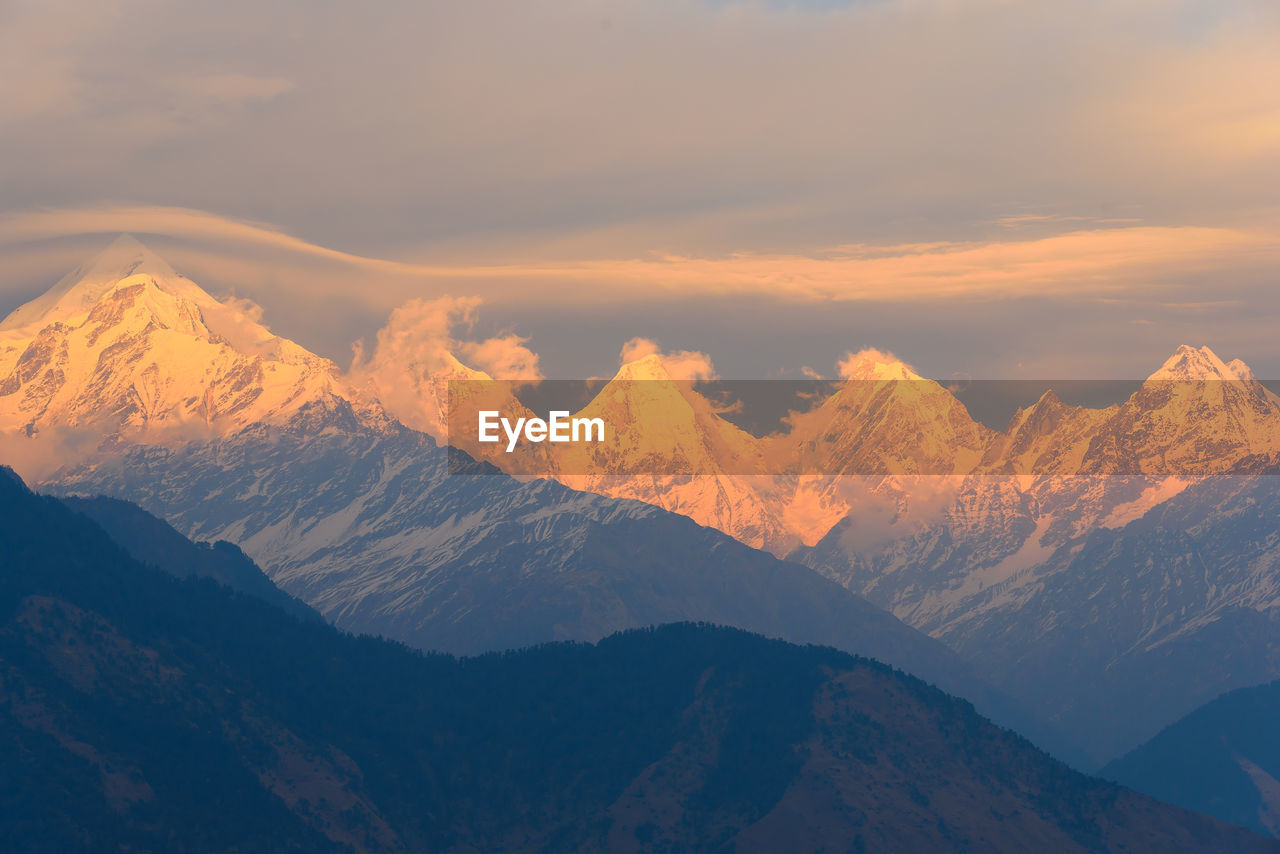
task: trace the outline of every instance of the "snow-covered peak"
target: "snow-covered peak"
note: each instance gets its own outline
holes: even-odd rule
[[[619,368],[612,381],[671,381],[673,378],[666,365],[661,354],[651,353],[641,358],[627,363]]]
[[[1252,372],[1239,359],[1228,365],[1207,347],[1196,348],[1183,345],[1108,419],[1098,424],[1098,433],[1081,465],[1083,473],[1124,473],[1202,475],[1228,471],[1246,457],[1275,454],[1280,447],[1280,400],[1252,377]]]
[[[1046,390],[1032,407],[1032,410],[1039,411],[1060,411],[1064,406],[1061,400],[1053,389],[1050,388]]]
[[[82,278],[94,278],[106,280],[123,278],[138,273],[144,273],[157,276],[172,277],[177,275],[169,263],[129,234],[120,234],[105,248],[84,265]]]
[[[209,302],[213,299],[192,283],[179,277],[168,263],[129,235],[121,235],[94,257],[65,276],[48,291],[18,308],[0,323],[0,331],[6,332],[39,328],[54,322],[67,322],[87,314],[103,297],[123,283],[149,278],[162,287],[182,282],[174,289],[185,291],[182,295],[187,298],[198,295],[191,293],[192,287]]]
[[[1064,410],[1065,406],[1052,388],[1046,390],[1036,402],[1030,406],[1023,408],[1019,408],[1011,420],[1006,432],[1012,434],[1031,425],[1041,425],[1048,421],[1053,419]]]
[[[0,330],[0,435],[42,440],[19,446],[28,463],[39,452],[49,461],[66,464],[78,452],[120,441],[175,442],[233,431],[255,423],[286,420],[308,405],[338,397],[357,400],[333,363],[272,332],[260,322],[261,309],[246,300],[219,301],[130,237],[122,237],[44,294],[11,314]]]
[[[142,297],[133,301],[150,312],[160,325],[169,326],[174,317],[193,317],[207,332],[228,342],[238,353],[272,360],[296,362],[324,361],[293,342],[277,336],[261,323],[259,307],[245,300],[218,300],[190,279],[177,273],[168,262],[130,235],[122,234],[102,251],[64,277],[48,291],[13,311],[0,325],[0,336],[9,341],[32,337],[55,322],[77,326],[122,291],[141,290]]]
[[[1181,381],[1234,380],[1241,379],[1232,368],[1225,363],[1207,345],[1197,349],[1188,345],[1181,345],[1177,349],[1156,372],[1149,377],[1147,381]],[[1244,365],[1237,360],[1232,364]]]

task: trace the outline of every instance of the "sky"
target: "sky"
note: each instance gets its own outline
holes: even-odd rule
[[[467,305],[444,313],[461,348],[484,357],[498,341],[536,353],[541,374],[571,378],[607,373],[633,338],[708,355],[722,377],[833,375],[842,354],[872,346],[894,352],[931,377],[1144,377],[1180,343],[1207,344],[1225,358],[1243,357],[1260,376],[1280,377],[1280,127],[1280,6],[1272,0],[1098,0],[871,0],[851,3],[712,0],[540,0],[444,2],[89,2],[0,0],[0,313],[39,293],[118,232],[131,232],[213,293],[256,301],[271,328],[347,365],[356,340],[371,348],[394,311],[405,335],[415,334],[405,306]],[[440,310],[422,309],[423,329],[437,328]]]

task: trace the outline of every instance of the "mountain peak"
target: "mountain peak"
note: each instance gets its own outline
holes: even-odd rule
[[[1052,388],[1048,388],[1037,401],[1033,406],[1033,409],[1038,409],[1059,410],[1065,406]]]
[[[617,381],[658,380],[665,381],[671,381],[672,377],[660,353],[650,353],[640,358],[621,365],[613,380]]]
[[[146,274],[158,277],[173,277],[177,275],[173,269],[164,259],[144,245],[130,234],[120,234],[106,247],[95,256],[85,265],[83,278],[118,280],[135,274]]]
[[[139,441],[179,441],[269,420],[284,423],[309,403],[350,391],[338,378],[336,365],[275,334],[260,322],[260,309],[245,299],[219,302],[132,237],[123,235],[44,294],[14,311],[0,327],[0,431],[28,437],[49,436],[50,451],[39,456],[50,464],[68,462],[80,446],[64,439],[68,427],[75,435]],[[85,448],[92,452],[92,443],[76,438]]]
[[[213,302],[212,298],[195,284],[177,274],[165,260],[128,234],[121,234],[100,252],[65,276],[43,294],[19,307],[0,323],[0,332],[43,326],[55,321],[65,321],[88,312],[121,282],[137,276],[147,276],[165,290],[201,305]]]
[[[873,349],[865,349],[857,353],[852,353],[839,363],[838,368],[841,376],[847,380],[874,381],[914,381],[922,379],[910,365],[889,353]]]
[[[1149,377],[1147,381],[1192,381],[1215,380],[1236,380],[1241,378],[1207,346],[1196,348],[1185,344],[1179,346],[1158,370]],[[1238,359],[1233,364],[1244,365]]]
[[[1012,418],[1006,432],[1012,434],[1027,426],[1032,425],[1043,427],[1050,422],[1055,422],[1067,408],[1052,388],[1048,388],[1034,404],[1017,410]]]

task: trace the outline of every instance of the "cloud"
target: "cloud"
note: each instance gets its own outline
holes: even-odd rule
[[[329,248],[289,235],[270,224],[232,218],[204,211],[178,207],[103,204],[89,207],[54,209],[10,213],[0,217],[0,244],[17,244],[73,235],[96,234],[139,233],[286,251],[295,255],[339,263],[360,269],[410,275],[428,275],[432,268],[366,257]]]
[[[661,352],[659,345],[654,340],[641,337],[634,337],[625,343],[620,351],[619,364],[625,364],[636,361]]]
[[[722,258],[666,257],[583,264],[599,278],[674,292],[733,293],[765,293],[809,300],[915,300],[948,297],[1010,297],[1059,293],[1075,295],[1158,290],[1173,276],[1195,272],[1257,270],[1280,262],[1280,233],[1203,227],[1132,227],[1069,232],[1033,240],[844,246],[806,256],[743,252]]]
[[[1076,296],[1159,292],[1171,278],[1196,273],[1228,279],[1234,274],[1274,268],[1280,261],[1280,231],[1201,227],[1117,227],[1070,231],[1036,239],[837,246],[808,254],[740,252],[718,258],[656,254],[634,258],[529,260],[506,263],[421,264],[364,256],[329,248],[298,238],[265,223],[242,221],[197,210],[138,206],[103,206],[13,214],[0,218],[0,246],[76,234],[129,232],[179,238],[205,252],[204,264],[271,263],[261,252],[273,252],[277,268],[306,263],[325,265],[328,273],[307,286],[310,291],[352,293],[352,281],[371,279],[378,287],[360,289],[368,300],[386,309],[429,287],[441,294],[462,289],[490,300],[523,301],[534,291],[540,299],[606,302],[680,298],[691,295],[763,295],[813,301],[907,301],[953,297],[992,298],[1060,294]]]
[[[1058,214],[1032,213],[1019,213],[999,217],[994,221],[999,225],[1010,229],[1036,225],[1071,223],[1089,223],[1095,226],[1109,226],[1122,225],[1129,226],[1141,224],[1143,220],[1139,217],[1117,217],[1113,216],[1105,217]]]
[[[967,488],[965,479],[960,477],[928,475],[884,477],[845,476],[832,479],[837,488],[840,499],[848,505],[847,522],[837,534],[841,546],[850,554],[871,554],[893,542],[922,531],[954,509],[960,493]],[[1001,487],[994,482],[980,485],[977,489]]]
[[[58,425],[43,427],[36,438],[28,438],[23,431],[0,431],[0,463],[10,466],[28,483],[36,482],[61,468],[73,466],[94,454],[102,444],[104,431],[99,425],[81,425],[75,426]]]
[[[487,317],[527,325],[539,311],[555,336],[537,331],[542,370],[608,371],[619,342],[641,330],[696,338],[728,371],[752,360],[746,339],[768,364],[829,364],[853,336],[892,343],[921,361],[995,374],[1016,363],[1064,372],[1130,370],[1182,341],[1241,340],[1278,365],[1274,281],[1280,231],[1273,187],[1280,185],[1280,88],[1262,84],[1280,76],[1280,7],[1272,0],[1084,0],[1080,3],[930,0],[797,4],[728,0],[479,0],[457,4],[385,0],[374,14],[356,4],[51,0],[0,4],[0,261],[0,296],[17,303],[79,262],[87,245],[65,235],[135,231],[210,291],[253,298],[272,328],[336,359],[409,299],[465,294],[484,297]],[[1243,305],[1202,316],[1139,305],[1193,302],[1205,292]],[[1130,324],[1132,311],[1156,321],[1149,331]],[[1078,301],[1125,297],[1129,307]],[[659,321],[641,325],[621,305]]]
[[[529,259],[499,263],[420,263],[366,256],[313,243],[272,226],[189,209],[134,205],[45,210],[0,217],[0,315],[35,296],[122,231],[132,232],[215,296],[247,298],[263,307],[262,321],[278,333],[343,363],[355,338],[372,338],[393,310],[409,302],[463,294],[484,300],[489,327],[483,338],[502,339],[515,326],[538,335],[540,370],[563,376],[611,371],[618,344],[645,328],[690,337],[741,376],[758,374],[779,364],[827,363],[854,335],[910,350],[919,364],[944,376],[958,364],[976,376],[1003,376],[1014,362],[1057,375],[1141,373],[1180,343],[1239,341],[1250,359],[1272,374],[1280,356],[1270,331],[1280,314],[1272,284],[1280,259],[1280,234],[1262,229],[1144,226],[1086,230],[1022,239],[843,245],[805,255],[751,252],[715,257],[652,255],[640,258]],[[501,373],[523,374],[529,357],[496,342],[473,356]],[[1156,321],[1139,339],[1128,333],[1134,315]],[[1045,311],[1052,311],[1057,327],[1045,327]],[[1094,350],[1078,346],[1085,339],[1099,343]]]
[[[529,339],[513,334],[507,334],[475,342],[462,342],[462,350],[465,360],[497,379],[536,381],[542,378],[538,355],[526,346]]]
[[[470,368],[482,370],[494,379],[532,381],[542,379],[538,355],[526,346],[529,339],[512,333],[476,340],[462,337],[474,327],[477,312],[482,302],[481,298],[445,296],[429,300],[412,300],[392,312],[385,326],[377,332],[374,352],[367,355],[359,344],[352,369],[353,376],[377,366],[378,370],[406,371],[415,376],[453,372],[460,362]]]
[[[901,364],[908,372],[915,373],[914,368],[890,352],[873,348],[865,348],[856,352],[849,351],[837,364],[837,374],[844,379],[849,379],[855,376],[859,367],[868,363],[887,365],[896,365]]]
[[[654,340],[642,337],[634,337],[626,342],[622,347],[619,358],[620,364],[628,364],[652,356],[657,356],[669,375],[675,380],[713,380],[718,376],[710,357],[705,353],[697,351],[683,350],[664,353],[658,343]]]
[[[448,380],[480,378],[477,369],[498,380],[534,381],[542,378],[538,355],[527,347],[528,339],[512,333],[476,340],[465,336],[474,325],[480,298],[447,296],[429,300],[413,300],[393,310],[385,326],[379,330],[371,353],[357,343],[348,379],[379,398],[389,412],[406,424],[441,439],[447,434]]]
[[[352,367],[353,376],[370,370],[404,372],[416,377],[449,371],[455,367],[454,351],[458,350],[461,342],[453,335],[457,327],[469,328],[473,324],[475,311],[482,301],[477,297],[459,297],[445,296],[430,300],[413,300],[394,310],[383,328],[378,331],[374,351],[368,355],[358,344],[356,357]]]

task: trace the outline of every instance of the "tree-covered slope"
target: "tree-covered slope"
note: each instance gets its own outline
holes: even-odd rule
[[[1106,766],[1102,774],[1165,800],[1192,808],[1273,836],[1280,836],[1280,715],[1280,680],[1263,685],[1232,691],[1208,703],[1160,732],[1156,737]]]

